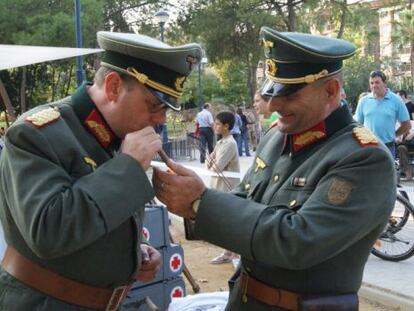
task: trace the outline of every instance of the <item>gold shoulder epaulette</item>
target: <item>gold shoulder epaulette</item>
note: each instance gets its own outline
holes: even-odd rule
[[[378,140],[374,133],[372,132],[368,129],[364,127],[360,126],[353,128],[353,132],[354,136],[359,143],[361,147],[370,146],[377,146],[378,144]]]
[[[40,128],[57,120],[60,118],[60,113],[57,107],[54,108],[50,107],[35,113],[29,116],[24,120],[28,123],[32,123],[35,127]]]

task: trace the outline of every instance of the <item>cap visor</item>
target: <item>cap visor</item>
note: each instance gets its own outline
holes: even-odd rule
[[[294,84],[282,84],[274,82],[267,78],[262,87],[261,92],[262,96],[277,97],[286,96],[294,93],[301,89],[307,85],[306,83]]]
[[[180,111],[181,110],[181,106],[178,104],[177,99],[171,96],[165,94],[152,88],[148,87],[148,88],[153,95],[154,95],[166,105],[170,108],[176,111]]]

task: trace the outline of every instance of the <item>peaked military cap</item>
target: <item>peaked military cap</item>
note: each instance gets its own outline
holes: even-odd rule
[[[319,79],[333,75],[341,71],[343,66],[343,60],[352,56],[355,52],[355,46],[349,42],[339,39],[322,36],[303,33],[287,32],[278,32],[268,27],[262,27],[260,33],[260,38],[265,50],[266,62],[266,69],[265,73],[267,78],[262,88],[262,94],[268,96],[285,96],[295,92],[307,85]]]
[[[97,33],[97,39],[100,47],[105,50],[101,65],[114,70],[134,77],[141,83],[147,86],[152,93],[164,103],[174,110],[180,110],[180,106],[176,100],[182,95],[184,87],[184,83],[191,71],[198,63],[201,59],[202,55],[202,50],[200,46],[194,43],[173,47],[163,42],[143,35],[128,33],[121,33],[101,31]]]

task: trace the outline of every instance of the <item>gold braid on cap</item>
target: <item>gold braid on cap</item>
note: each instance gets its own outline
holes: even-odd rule
[[[336,73],[336,72],[329,74],[328,70],[324,69],[323,70],[316,74],[310,74],[303,77],[295,78],[280,78],[274,77],[267,69],[266,73],[266,77],[273,81],[273,82],[285,84],[295,84],[306,83],[308,84],[325,77],[329,75],[332,75]]]
[[[182,94],[182,92],[178,92],[166,86],[152,80],[146,75],[142,73],[139,72],[139,71],[132,67],[128,67],[127,69],[127,73],[132,76],[136,78],[140,83],[145,84],[153,88],[176,98],[180,97]]]

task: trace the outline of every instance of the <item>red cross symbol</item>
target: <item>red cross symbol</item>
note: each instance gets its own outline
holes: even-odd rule
[[[174,272],[178,271],[181,267],[182,263],[182,258],[180,254],[173,254],[170,259],[170,266],[172,271]]]
[[[150,238],[150,233],[146,227],[143,227],[142,232],[143,236],[145,237],[148,242]]]
[[[184,292],[182,288],[178,286],[174,287],[171,293],[171,297],[173,298],[177,298],[182,297],[184,296]]]

